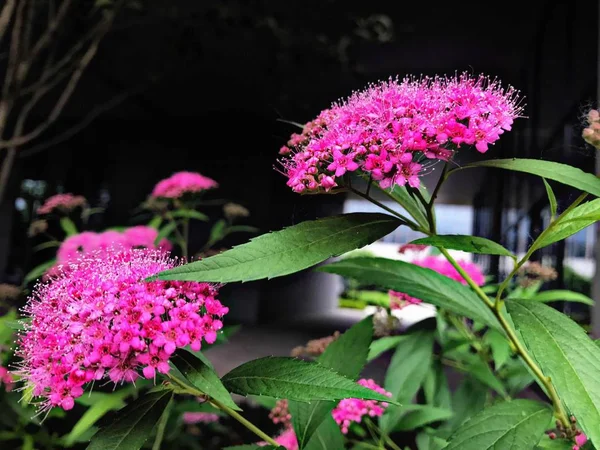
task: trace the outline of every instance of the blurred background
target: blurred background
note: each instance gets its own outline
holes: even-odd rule
[[[7,34],[0,42],[0,72],[5,78],[0,114],[0,157],[3,165],[0,213],[0,282],[21,286],[28,271],[52,257],[56,248],[36,249],[40,242],[28,232],[36,210],[51,194],[68,192],[84,196],[99,212],[89,217],[86,228],[93,231],[148,223],[149,218],[140,207],[157,181],[181,170],[197,171],[219,182],[220,187],[206,195],[205,214],[218,217],[225,199],[244,206],[251,213],[243,222],[263,233],[312,218],[352,211],[370,211],[374,207],[360,198],[345,195],[301,196],[291,192],[277,168],[278,150],[297,128],[288,122],[306,123],[334,101],[375,81],[397,76],[467,73],[485,73],[519,89],[527,102],[523,119],[483,156],[473,151],[458,153],[457,165],[477,159],[519,156],[564,162],[594,173],[596,152],[581,139],[584,113],[596,104],[598,85],[598,1],[507,1],[489,5],[476,1],[450,2],[414,2],[314,0],[280,2],[276,0],[164,1],[151,0],[79,2],[61,16],[63,1],[43,3],[52,14],[29,17],[23,6],[23,47],[15,51]],[[287,354],[293,346],[347,327],[365,314],[362,310],[338,307],[343,281],[333,276],[308,271],[288,277],[225,287],[221,296],[231,310],[227,322],[245,325],[236,338],[239,346],[215,349],[217,367],[224,370],[244,360],[266,354]],[[442,233],[474,234],[492,239],[520,254],[549,221],[546,192],[538,179],[507,172],[481,169],[451,179],[440,195],[439,212]],[[596,231],[592,227],[544,250],[537,258],[557,271],[550,288],[570,288],[592,296],[595,263]],[[376,253],[395,254],[400,245],[418,237],[402,227],[370,249]],[[505,262],[493,256],[475,259],[492,279],[505,273]],[[213,222],[191,222],[191,247],[202,245],[211,231]],[[591,323],[594,315],[589,307],[557,304],[583,323]],[[220,249],[247,241],[254,233],[235,233],[219,242]],[[555,187],[560,206],[576,194],[560,184]],[[423,181],[434,185],[439,172],[432,166]],[[48,37],[36,55],[37,39]],[[22,55],[39,56],[23,65]],[[15,12],[25,3],[16,1]]]

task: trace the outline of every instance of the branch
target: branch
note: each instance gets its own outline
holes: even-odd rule
[[[35,128],[27,133],[22,135],[17,134],[11,139],[0,142],[0,149],[21,146],[36,138],[45,131],[57,120],[78,84],[85,70],[91,62],[97,52],[100,43],[110,28],[115,18],[116,11],[109,15],[100,31],[89,47],[83,55],[78,65],[58,99],[47,118]]]
[[[7,1],[0,12],[0,43],[1,43],[6,32],[9,24],[16,4],[16,0],[7,0]]]
[[[23,12],[26,4],[26,0],[21,0],[17,8],[12,31],[9,52],[9,57],[4,82],[2,98],[5,101],[11,88],[12,88],[15,74],[19,64],[18,61],[20,54],[20,35],[22,27],[23,17]]]
[[[0,204],[2,203],[6,188],[8,184],[9,179],[12,167],[14,163],[16,152],[16,148],[10,148],[7,152],[3,161],[0,168]]]
[[[68,129],[64,132],[56,136],[51,139],[20,152],[19,157],[24,158],[32,156],[46,149],[61,143],[69,139],[87,127],[97,118],[104,113],[117,106],[130,97],[140,92],[146,88],[142,87],[121,94],[102,104],[97,106],[93,109],[78,123]]]

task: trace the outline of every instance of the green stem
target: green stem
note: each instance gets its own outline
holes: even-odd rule
[[[398,446],[397,446],[389,436],[385,435],[383,435],[386,444],[394,450],[403,450]]]
[[[403,215],[395,211],[382,203],[363,193],[350,186],[348,189],[352,192],[359,196],[368,200],[379,207],[385,210],[391,214],[397,217],[406,223],[406,225],[413,229],[419,229],[418,225]]]
[[[265,433],[234,410],[216,400],[211,398],[210,403],[225,412],[229,415],[235,419],[241,424],[265,441],[274,446],[279,447],[278,443]]]
[[[189,254],[189,218],[184,218],[182,227],[183,231],[183,240],[185,244],[185,248],[183,251],[183,255],[187,261]]]
[[[246,419],[237,412],[213,398],[209,396],[209,402],[215,407],[225,412],[249,430],[268,443],[276,447],[280,445],[268,435]],[[183,392],[196,397],[207,397],[207,394],[184,383],[176,377],[166,373],[167,378],[179,386]]]
[[[174,224],[174,230],[176,235],[176,239],[178,244],[181,249],[183,257],[187,260],[188,254],[187,245],[187,241],[186,239],[179,229],[177,222],[169,212],[164,216]]]
[[[548,235],[565,216],[576,207],[587,197],[588,193],[583,193],[567,208],[553,221],[550,224],[539,236],[529,249],[523,258],[516,263],[512,271],[502,283],[499,288],[495,300],[495,307],[497,307],[501,302],[503,292],[508,286],[521,267],[530,259],[532,255],[538,248],[536,243],[542,241],[544,237]]]
[[[172,399],[165,409],[158,425],[157,434],[155,440],[153,444],[152,450],[160,450],[161,445],[163,440],[170,413],[171,408],[172,404]]]

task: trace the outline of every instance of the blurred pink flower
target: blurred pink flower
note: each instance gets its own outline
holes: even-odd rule
[[[183,416],[183,422],[188,425],[201,423],[205,424],[217,422],[219,419],[219,415],[213,413],[201,412],[184,412],[182,418]]]
[[[217,182],[196,172],[184,172],[175,173],[170,177],[159,181],[154,188],[151,196],[155,198],[179,198],[186,194],[192,194],[201,192],[210,189],[218,187]]]
[[[76,196],[70,193],[63,194],[57,194],[48,198],[44,203],[44,204],[37,209],[37,214],[42,215],[49,214],[53,212],[67,213],[78,207],[82,207],[86,205],[86,199],[82,196]]]

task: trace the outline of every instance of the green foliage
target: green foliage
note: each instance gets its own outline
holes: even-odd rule
[[[307,450],[319,450],[344,449],[344,439],[339,427],[332,417],[329,414],[322,422],[310,440],[305,448]]]
[[[497,370],[501,368],[509,359],[511,355],[510,345],[504,336],[499,332],[495,330],[488,330],[484,337],[484,342],[489,346],[491,350],[495,368]]]
[[[550,185],[544,178],[542,178],[547,194],[550,206],[551,217],[554,218],[557,214],[557,201],[554,193],[551,186]]]
[[[28,273],[24,278],[24,284],[28,284],[36,280],[42,276],[45,272],[56,264],[56,259],[52,259],[37,266]]]
[[[351,258],[323,266],[317,269],[324,272],[333,273],[364,282],[368,281],[373,284],[402,292],[460,315],[479,321],[495,328],[499,328],[499,324],[493,314],[469,288],[432,270],[401,261],[379,258]]]
[[[463,168],[486,167],[503,169],[528,173],[559,182],[576,188],[594,195],[600,198],[600,179],[593,174],[584,172],[577,168],[564,164],[536,159],[526,159],[512,158],[510,159],[495,159],[482,161],[463,166]]]
[[[442,247],[447,249],[460,250],[471,253],[482,254],[508,256],[515,259],[515,255],[499,244],[488,239],[476,236],[462,235],[437,235],[419,239],[412,242],[414,244],[428,245],[438,247]]]
[[[380,214],[356,213],[330,217],[313,221],[307,221],[280,231],[266,234],[253,239],[249,242],[215,256],[160,273],[157,277],[166,280],[181,280],[215,282],[249,281],[286,275],[312,266],[332,256],[337,256],[370,243],[390,233],[402,223],[392,216]]]
[[[208,364],[193,354],[183,349],[178,349],[171,358],[171,362],[176,366],[190,384],[210,397],[235,410],[240,410],[231,397],[228,391],[226,390],[218,376]]]
[[[453,414],[451,410],[428,405],[411,405],[416,407],[401,417],[394,429],[396,431],[408,431],[418,429],[432,423],[446,420],[452,417]]]
[[[124,408],[118,411],[112,423],[98,432],[93,438],[87,450],[136,450],[141,448],[149,437],[162,416],[164,410],[172,399],[173,392],[169,390],[159,390],[147,394]]]
[[[516,400],[509,402],[502,402],[485,409],[465,423],[451,438],[446,450],[458,449],[463,450],[482,450],[493,449],[514,450],[531,449],[537,444],[548,427],[552,418],[552,411],[547,405],[527,400]]]
[[[542,235],[533,245],[534,248],[539,249],[564,239],[578,232],[600,220],[600,199],[595,199],[579,206],[568,212],[557,221],[555,225]]]
[[[182,208],[174,211],[170,213],[171,217],[176,218],[194,219],[205,222],[209,221],[209,217],[207,215],[195,210],[191,209],[186,209]]]
[[[596,446],[600,446],[600,388],[597,377],[600,372],[600,348],[589,338],[581,327],[564,315],[544,304],[536,302],[509,300],[507,306],[516,328],[520,333],[525,344],[546,376],[550,378],[560,398],[577,419],[579,425]]]
[[[373,341],[371,344],[368,355],[367,360],[371,361],[379,356],[383,353],[397,347],[400,342],[406,337],[404,336],[387,336]]]
[[[408,187],[395,185],[394,186],[391,191],[385,191],[387,195],[388,195],[395,200],[413,217],[420,226],[428,229],[429,225],[426,213],[421,203],[412,192],[410,192]],[[423,185],[420,189],[421,194],[427,199],[429,195]]]
[[[359,385],[353,381],[315,362],[308,362],[293,358],[281,357],[266,357],[251,361],[235,368],[222,378],[223,384],[232,392],[242,395],[264,395],[272,397],[307,402],[318,400],[338,400],[346,398],[358,398],[385,401],[390,401],[387,397]]]
[[[71,219],[67,217],[62,217],[60,220],[60,224],[67,237],[72,236],[79,233],[78,232],[77,227]]]
[[[576,292],[568,290],[546,290],[548,291],[543,291],[536,294],[532,297],[532,300],[545,303],[547,302],[560,301],[576,302],[586,304],[592,306],[594,305],[594,301],[586,295]]]
[[[160,228],[156,238],[155,237],[154,246],[158,246],[160,242],[164,239],[168,239],[171,235],[176,229],[177,227],[177,223],[173,221],[169,222],[168,222],[161,228]]]

